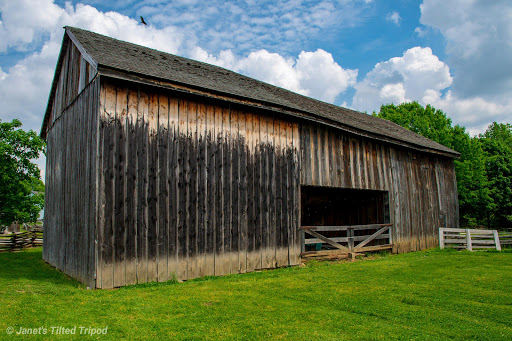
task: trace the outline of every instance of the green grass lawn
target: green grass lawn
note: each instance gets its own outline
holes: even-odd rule
[[[9,338],[5,330],[12,325],[13,329],[45,327],[49,333],[38,338],[57,338],[51,332],[51,327],[81,327],[108,328],[106,336],[85,336],[89,339],[230,339],[353,340],[357,339],[376,340],[402,339],[435,340],[455,339],[462,340],[512,340],[512,252],[479,252],[431,251],[397,255],[380,256],[372,259],[350,263],[315,263],[307,266],[214,278],[206,278],[180,283],[166,283],[134,286],[113,290],[90,290],[44,263],[41,259],[41,248],[23,252],[0,254],[0,339]],[[12,334],[11,339],[21,339],[20,335]]]

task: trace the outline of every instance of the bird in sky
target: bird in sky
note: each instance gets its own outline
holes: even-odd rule
[[[140,16],[141,23],[145,25],[147,25],[147,24],[144,20],[142,16]]]

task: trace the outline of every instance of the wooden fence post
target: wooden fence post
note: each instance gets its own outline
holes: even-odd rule
[[[469,251],[473,251],[472,244],[471,236],[471,232],[470,229],[466,229],[466,247]]]
[[[300,230],[300,237],[301,249],[301,253],[304,253],[305,251],[305,231],[301,229]]]
[[[12,243],[11,247],[11,251],[14,251],[16,247],[16,235],[14,232],[13,235],[11,239],[11,243]]]
[[[444,249],[445,246],[444,241],[444,230],[441,226],[439,229],[439,238],[440,248],[443,249]]]
[[[499,237],[498,232],[497,230],[493,230],[495,244],[496,246],[496,250],[501,251],[501,245]]]
[[[348,245],[349,251],[352,252],[353,252],[354,248],[354,230],[353,228],[349,228],[348,230],[347,228]]]

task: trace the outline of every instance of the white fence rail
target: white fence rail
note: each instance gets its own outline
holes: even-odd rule
[[[495,249],[501,252],[501,246],[499,236],[497,230],[466,229],[454,228],[439,228],[439,236],[440,248],[443,249],[446,247],[462,249],[467,249],[471,251],[478,249]]]

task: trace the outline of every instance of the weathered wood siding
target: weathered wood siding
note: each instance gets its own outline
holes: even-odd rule
[[[438,246],[438,228],[445,225],[444,216],[448,227],[457,227],[459,219],[456,183],[453,163],[453,159],[403,149],[345,133],[331,128],[310,123],[303,123],[301,127],[301,185],[307,185],[389,191],[390,217],[393,224],[392,237],[395,252],[408,252]]]
[[[227,104],[206,102],[160,89],[102,78],[100,101],[98,184],[99,196],[97,222],[98,227],[97,288],[108,288],[152,281],[166,281],[173,278],[188,279],[208,275],[221,275],[298,264],[300,249],[297,236],[299,209],[299,127],[297,122],[262,113],[256,114]]]
[[[96,69],[89,63],[85,60],[76,46],[70,42],[68,42],[65,49],[61,67],[61,71],[59,77],[52,105],[51,115],[49,121],[49,127],[56,120],[75,99],[80,93],[94,78],[96,74]]]
[[[68,106],[64,110],[48,129],[47,136],[47,147],[45,206],[44,224],[43,259],[52,265],[89,286],[94,288],[95,260],[96,192],[97,186],[96,181],[97,133],[100,83],[96,80],[87,85],[76,99]]]

